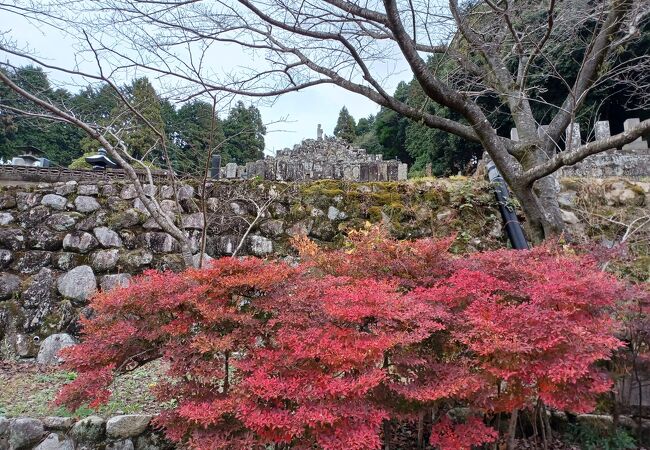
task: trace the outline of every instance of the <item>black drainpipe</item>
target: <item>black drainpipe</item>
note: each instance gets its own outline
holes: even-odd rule
[[[508,189],[505,181],[499,172],[494,162],[490,160],[486,165],[490,182],[494,185],[495,196],[497,200],[508,238],[513,249],[529,249],[528,243],[524,235],[523,230],[512,205]]]

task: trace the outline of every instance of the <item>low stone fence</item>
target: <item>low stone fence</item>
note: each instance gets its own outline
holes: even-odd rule
[[[47,417],[40,419],[22,417],[16,418],[10,418],[0,417],[0,450],[94,450],[98,449],[113,450],[163,450],[176,448],[165,440],[161,432],[154,429],[151,424],[153,416],[133,414],[115,416],[106,420],[97,416],[90,416],[77,421],[70,417]]]
[[[40,167],[13,165],[0,165],[0,181],[11,181],[33,183],[51,183],[72,181],[83,182],[95,182],[119,180],[124,180],[128,179],[126,173],[121,169],[90,170],[82,169],[75,169],[48,167]],[[168,175],[166,171],[156,170],[152,170],[151,174],[155,183],[163,183],[168,181]],[[142,171],[136,171],[141,182],[148,182],[148,177],[146,173]]]

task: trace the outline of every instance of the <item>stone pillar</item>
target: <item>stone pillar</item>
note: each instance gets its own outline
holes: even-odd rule
[[[515,128],[511,128],[510,133],[510,139],[514,141],[519,141],[519,139],[518,130]]]
[[[317,129],[317,140],[322,140],[323,138],[323,131],[321,127],[321,124],[318,124]]]
[[[388,163],[384,161],[378,162],[379,166],[379,173],[378,178],[379,176],[379,181],[388,181]]]
[[[360,181],[360,165],[358,164],[354,164],[352,167],[352,180],[355,181]]]
[[[220,178],[221,156],[220,154],[213,154],[211,160],[211,178],[215,179],[219,179]]]
[[[398,166],[397,176],[397,180],[399,181],[403,181],[407,179],[408,164],[404,163],[400,163]]]
[[[609,138],[611,135],[610,126],[609,121],[597,121],[595,125],[595,138],[597,141],[603,139]]]
[[[353,170],[351,165],[344,165],[342,171],[342,179],[347,180],[353,180]]]
[[[398,167],[399,163],[396,161],[391,161],[389,162],[388,163],[388,180],[391,181],[397,181],[398,179],[398,174],[399,172]]]
[[[367,163],[361,163],[360,166],[360,172],[359,181],[365,182],[369,181],[369,164]]]
[[[641,136],[634,141],[623,146],[623,150],[648,150],[648,143],[643,140]],[[640,124],[640,118],[631,118],[624,121],[623,126],[624,124],[624,132],[634,128]]]
[[[565,148],[566,150],[571,149],[573,150],[577,148],[581,145],[581,141],[580,124],[578,123],[572,123],[567,127],[566,132],[566,139]]]
[[[227,163],[226,166],[226,178],[231,179],[233,179],[237,177],[237,164],[235,163]]]

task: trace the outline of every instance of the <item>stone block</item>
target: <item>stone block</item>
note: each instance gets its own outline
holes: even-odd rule
[[[622,149],[630,151],[639,150],[643,151],[648,149],[648,144],[641,136],[634,141],[623,146]],[[640,124],[640,118],[631,118],[624,121],[623,125],[625,131],[631,130]]]
[[[106,250],[100,250],[95,252],[91,254],[90,261],[93,270],[100,272],[105,272],[111,270],[116,267],[119,259],[119,249],[108,249]]]
[[[249,235],[249,247],[250,253],[256,256],[264,256],[269,254],[273,252],[273,242],[269,239],[265,237],[258,235]]]
[[[45,194],[41,200],[41,204],[49,207],[56,210],[65,210],[67,202],[67,198],[59,195],[53,194]]]
[[[42,419],[42,421],[46,429],[60,431],[67,431],[73,426],[75,421],[72,417],[49,416]]]
[[[37,446],[32,450],[75,450],[74,442],[69,438],[62,434],[55,433],[51,433]]]
[[[18,210],[25,211],[32,208],[36,206],[40,203],[41,199],[41,195],[36,193],[28,192],[16,192],[16,201]]]
[[[60,364],[63,360],[58,356],[60,351],[65,348],[75,345],[76,341],[69,334],[63,333],[59,333],[48,336],[45,340],[41,342],[38,354],[36,359],[38,364],[45,365],[55,365]]]
[[[98,445],[104,439],[106,425],[103,418],[96,416],[90,416],[77,422],[72,428],[71,435],[77,443]]]
[[[21,286],[21,278],[15,275],[4,272],[0,273],[0,300],[7,300],[19,295]]]
[[[137,192],[134,185],[132,184],[126,184],[122,189],[120,193],[120,198],[124,200],[132,200],[136,198],[137,196]]]
[[[188,229],[197,229],[199,230],[204,228],[205,222],[204,218],[202,213],[193,213],[195,214],[183,215],[182,218],[182,224],[183,228]]]
[[[78,181],[71,180],[56,187],[55,192],[58,195],[66,196],[72,194],[76,193],[78,183],[76,182]]]
[[[0,247],[11,250],[20,250],[24,248],[25,244],[25,238],[21,229],[17,228],[4,228],[0,230]]]
[[[80,184],[77,189],[77,193],[80,195],[89,196],[94,196],[99,194],[99,187],[95,184]]]
[[[100,278],[100,287],[102,291],[109,291],[116,287],[127,287],[132,277],[128,274],[123,273],[121,274],[113,274],[105,275]]]
[[[123,246],[122,241],[118,233],[107,227],[98,227],[93,230],[96,238],[100,245],[105,248],[119,248]]]
[[[50,265],[52,260],[52,254],[48,251],[31,250],[33,251],[27,251],[18,257],[13,267],[14,271],[24,274],[33,274],[37,272],[42,268]]]
[[[111,417],[106,423],[106,433],[109,438],[118,439],[137,437],[145,431],[152,419],[151,415],[130,414]]]
[[[66,235],[63,240],[63,249],[76,252],[83,253],[87,253],[97,247],[98,243],[94,236],[86,232],[82,231],[76,231]]]
[[[83,218],[82,214],[75,212],[65,212],[53,214],[47,218],[46,223],[47,226],[57,231],[66,231],[72,229],[76,225],[77,221]]]
[[[63,244],[63,234],[52,230],[44,226],[39,226],[41,227],[32,228],[27,231],[25,238],[25,243],[27,248],[53,251],[61,249]]]
[[[75,267],[58,278],[57,283],[57,288],[59,292],[63,297],[82,302],[87,301],[95,292],[97,288],[97,284],[93,270],[90,266],[85,265]]]
[[[237,176],[237,164],[235,163],[227,163],[225,166],[225,178],[230,179],[235,179]]]
[[[74,204],[76,210],[83,213],[87,213],[95,211],[101,208],[101,206],[94,197],[86,196],[80,196],[75,197]]]
[[[163,232],[147,232],[142,235],[143,245],[155,253],[169,253],[176,250],[175,240],[172,236],[167,233]]]
[[[581,144],[581,138],[580,123],[572,123],[566,128],[565,135],[566,141],[565,145],[565,149],[577,149]]]
[[[0,269],[3,269],[7,267],[13,260],[13,255],[11,251],[9,250],[4,249],[0,249]]]
[[[610,127],[609,121],[597,121],[595,125],[595,139],[597,140],[606,139],[610,137],[611,136]]]
[[[44,428],[42,422],[36,419],[28,418],[18,418],[11,421],[9,427],[9,443],[11,449],[26,449],[38,443],[43,438],[44,432]]]
[[[408,165],[404,163],[400,163],[397,167],[397,180],[400,181],[404,181],[407,179],[408,173]]]

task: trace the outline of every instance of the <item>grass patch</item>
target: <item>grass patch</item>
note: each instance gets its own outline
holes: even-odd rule
[[[41,368],[31,363],[13,362],[0,362],[0,415],[11,417],[27,416],[37,418],[48,416],[65,416],[84,417],[95,414],[106,417],[117,414],[140,413],[158,413],[162,408],[150,392],[150,387],[156,384],[163,375],[161,364],[157,362],[150,363],[116,379],[111,389],[113,394],[109,402],[95,411],[84,406],[73,412],[52,403],[57,393],[63,386],[76,378],[76,373],[58,369]]]

